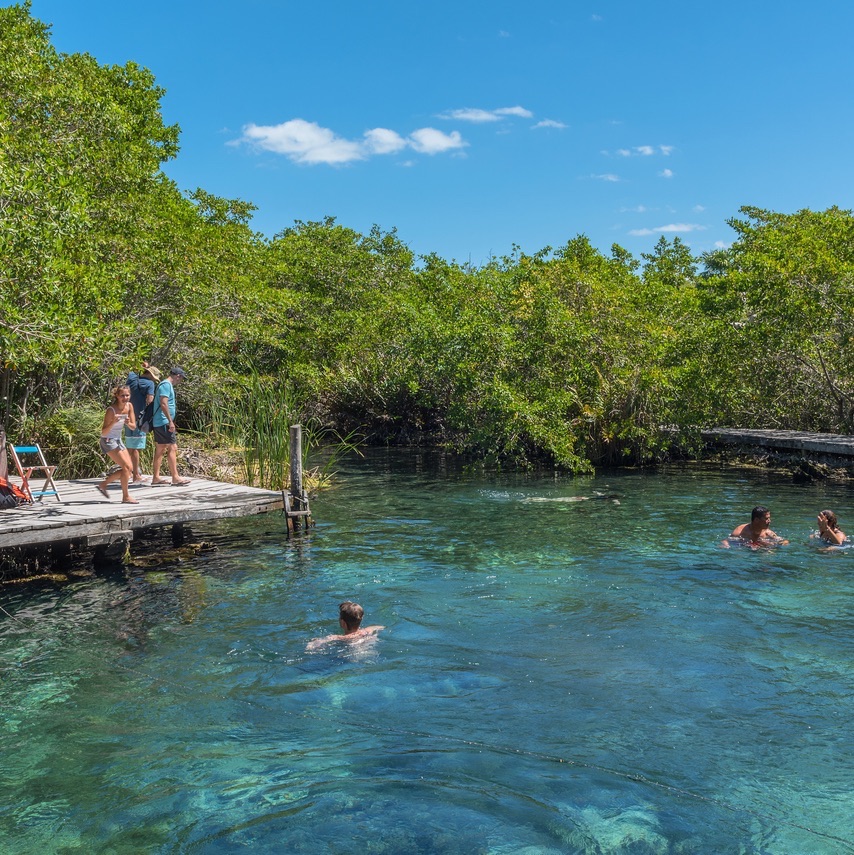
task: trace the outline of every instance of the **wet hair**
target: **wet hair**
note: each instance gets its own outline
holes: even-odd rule
[[[752,509],[751,516],[751,521],[764,516],[770,512],[766,507],[762,506],[757,506]]]
[[[827,509],[820,512],[821,516],[823,516],[826,520],[830,529],[835,531],[838,527],[838,521],[836,515],[832,510]]]
[[[359,604],[349,601],[345,601],[339,605],[339,618],[344,621],[346,628],[351,631],[358,629],[364,616],[364,610]]]
[[[120,384],[112,390],[112,403],[115,407],[119,405],[119,395],[122,391],[126,390],[130,392],[129,386],[125,384]]]

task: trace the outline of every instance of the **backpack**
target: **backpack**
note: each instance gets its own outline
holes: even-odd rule
[[[153,430],[153,422],[154,414],[159,405],[159,397],[158,393],[160,385],[162,381],[155,381],[154,386],[153,401],[147,404],[137,415],[137,430],[145,434]]]
[[[153,421],[156,398],[146,406],[138,415],[137,420],[137,429],[143,433],[147,433],[151,431],[153,427]]]
[[[10,483],[4,478],[0,478],[0,510],[12,509],[23,503],[28,501],[26,494],[15,485]]]

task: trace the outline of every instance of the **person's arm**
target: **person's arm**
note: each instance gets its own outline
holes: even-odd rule
[[[126,423],[126,427],[132,430],[136,430],[136,415],[133,407],[128,401],[127,407],[128,417]]]
[[[160,398],[160,408],[167,419],[167,427],[170,432],[174,432],[175,428],[173,418],[169,409],[169,400],[167,396],[161,395]]]

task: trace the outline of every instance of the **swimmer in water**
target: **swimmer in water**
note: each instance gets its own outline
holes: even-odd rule
[[[832,510],[827,509],[819,512],[817,519],[818,523],[818,537],[824,541],[831,545],[842,545],[847,539],[845,533],[839,529],[838,523],[836,515]]]
[[[345,601],[339,605],[339,624],[344,633],[340,635],[331,635],[314,639],[308,643],[306,650],[311,651],[316,650],[330,643],[337,642],[355,642],[375,637],[377,633],[386,627],[378,625],[361,627],[361,623],[364,615],[364,610],[359,604],[349,601]]]
[[[746,523],[736,527],[730,536],[731,539],[737,539],[752,546],[788,545],[788,540],[783,539],[770,529],[771,517],[770,511],[762,506],[757,506],[752,509],[750,523]],[[726,547],[730,545],[728,541],[723,541],[722,545]]]

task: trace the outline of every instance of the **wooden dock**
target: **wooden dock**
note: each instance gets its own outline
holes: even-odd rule
[[[133,540],[135,530],[167,526],[179,526],[189,522],[253,515],[284,508],[283,493],[193,477],[190,484],[182,487],[162,486],[133,486],[129,492],[140,504],[123,504],[118,484],[109,487],[110,500],[105,499],[95,486],[99,479],[86,479],[56,482],[62,498],[61,502],[51,497],[12,510],[0,511],[0,552],[65,544],[85,548],[101,548]],[[15,484],[19,479],[9,478]]]
[[[723,428],[716,428],[702,431],[703,439],[714,444],[756,446],[771,450],[805,452],[815,455],[854,458],[854,436],[835,434],[801,432],[795,431]]]

